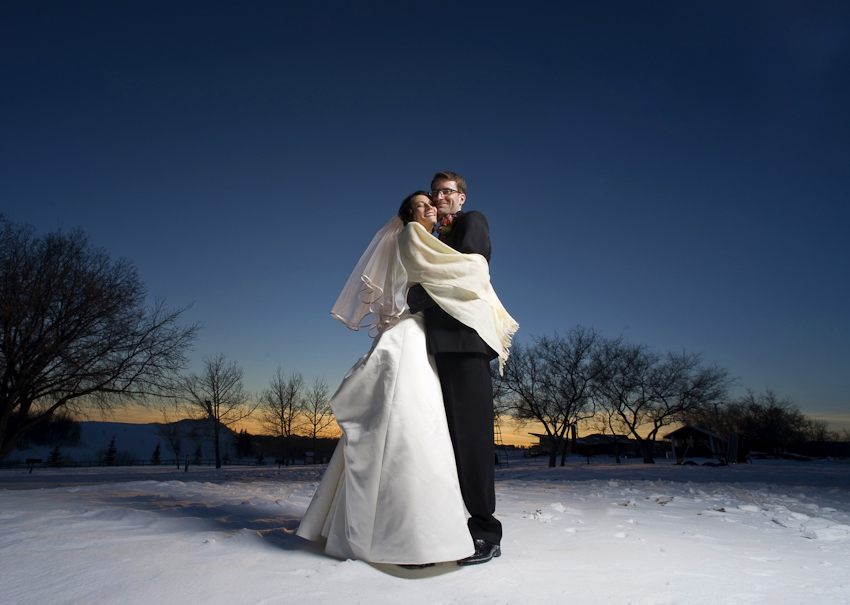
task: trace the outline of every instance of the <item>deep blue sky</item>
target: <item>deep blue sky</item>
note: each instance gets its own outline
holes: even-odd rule
[[[457,170],[470,184],[466,208],[484,211],[492,227],[492,282],[507,308],[521,324],[520,340],[581,324],[665,351],[686,349],[728,369],[741,389],[771,389],[796,401],[806,413],[850,427],[850,110],[850,10],[846,2],[544,2],[49,2],[5,0],[0,6],[0,213],[43,231],[83,227],[95,245],[135,262],[151,296],[164,297],[174,306],[195,302],[186,319],[205,323],[193,357],[222,353],[244,365],[250,388],[262,388],[279,364],[335,385],[370,344],[365,332],[351,333],[327,314],[362,250],[407,193],[427,186],[435,170]]]

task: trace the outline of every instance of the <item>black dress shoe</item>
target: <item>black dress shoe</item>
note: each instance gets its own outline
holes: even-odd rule
[[[428,563],[424,564],[398,564],[398,566],[407,569],[415,570],[427,568],[435,565],[435,563]]]
[[[491,543],[478,539],[474,539],[475,553],[469,557],[457,561],[457,565],[473,565],[487,562],[495,557],[499,557],[501,554],[500,546],[496,544]]]

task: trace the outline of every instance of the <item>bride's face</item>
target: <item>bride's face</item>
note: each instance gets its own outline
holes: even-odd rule
[[[427,231],[432,231],[437,221],[437,212],[435,207],[431,203],[430,199],[424,195],[417,195],[412,202],[414,220],[424,226]]]

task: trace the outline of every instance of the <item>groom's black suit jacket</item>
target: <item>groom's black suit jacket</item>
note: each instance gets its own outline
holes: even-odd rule
[[[478,353],[487,355],[491,360],[498,355],[484,342],[475,330],[458,321],[443,310],[434,302],[421,285],[416,285],[409,290],[407,301],[412,313],[423,311],[425,316],[428,351],[431,355],[443,353]],[[483,214],[477,211],[459,212],[450,231],[441,239],[448,245],[459,252],[481,254],[489,263],[491,251],[491,247],[488,224]]]

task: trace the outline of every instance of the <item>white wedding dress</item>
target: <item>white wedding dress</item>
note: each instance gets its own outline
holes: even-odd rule
[[[348,373],[330,402],[343,435],[296,534],[311,540],[327,538],[325,550],[330,555],[376,563],[419,564],[458,560],[474,554],[474,547],[466,523],[466,514],[459,486],[453,451],[448,431],[440,385],[433,359],[427,355],[423,316],[405,312],[398,323],[377,337],[372,348]]]

